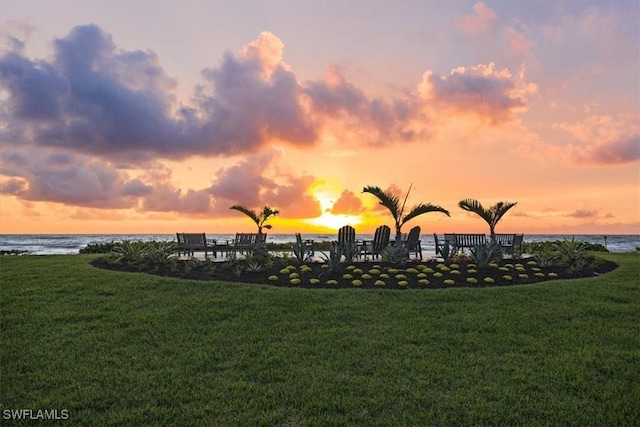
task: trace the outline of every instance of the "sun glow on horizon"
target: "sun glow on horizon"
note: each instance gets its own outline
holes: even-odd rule
[[[348,225],[355,226],[362,223],[363,219],[361,216],[357,215],[333,214],[325,211],[321,216],[304,220],[306,222],[313,225],[322,227],[333,230],[337,230],[343,226]]]

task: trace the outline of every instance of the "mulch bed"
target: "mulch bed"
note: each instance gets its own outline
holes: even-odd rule
[[[246,264],[242,261],[220,263],[197,261],[179,261],[174,266],[164,265],[152,268],[138,265],[122,264],[114,264],[104,257],[95,259],[92,263],[96,267],[119,271],[142,272],[178,278],[213,281],[239,282],[275,286],[306,288],[323,288],[430,289],[461,287],[482,287],[530,284],[549,280],[596,276],[613,270],[618,266],[614,262],[598,259],[592,262],[588,267],[576,272],[559,266],[543,267],[538,265],[533,258],[515,259],[506,259],[484,268],[476,268],[472,262],[463,262],[447,265],[437,261],[410,262],[402,266],[392,265],[374,261],[349,263],[341,272],[328,272],[321,262],[299,264],[292,260],[276,259],[271,267],[258,271],[248,271]]]

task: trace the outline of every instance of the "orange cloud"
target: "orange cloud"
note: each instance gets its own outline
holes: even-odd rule
[[[353,215],[361,213],[364,209],[361,201],[353,192],[348,190],[344,190],[331,209],[331,213],[336,214],[340,214]]]

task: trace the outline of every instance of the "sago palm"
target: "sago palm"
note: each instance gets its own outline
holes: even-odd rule
[[[412,219],[420,215],[431,212],[440,212],[450,216],[449,211],[439,206],[428,203],[422,203],[413,207],[410,211],[405,214],[405,205],[411,189],[411,185],[401,206],[400,199],[397,195],[384,191],[376,186],[368,186],[363,188],[363,192],[369,193],[378,198],[380,204],[389,210],[395,222],[396,242],[402,242],[402,226]]]
[[[236,210],[245,214],[255,222],[258,227],[258,234],[263,234],[263,228],[267,229],[271,229],[273,227],[269,224],[264,224],[271,216],[275,216],[279,214],[279,210],[270,208],[269,206],[265,206],[261,212],[257,213],[253,210],[246,207],[238,204],[230,207],[230,209]]]
[[[508,211],[518,203],[516,202],[505,202],[501,201],[488,208],[486,208],[478,201],[474,199],[467,199],[459,201],[458,205],[462,209],[476,214],[486,221],[490,228],[491,241],[495,242],[495,228],[498,223],[505,214]]]

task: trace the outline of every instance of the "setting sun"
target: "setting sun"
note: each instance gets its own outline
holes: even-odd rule
[[[350,225],[355,226],[361,223],[363,220],[360,216],[340,214],[336,215],[328,212],[324,212],[320,217],[316,218],[308,219],[307,222],[315,226],[318,226],[334,231],[345,225]]]

